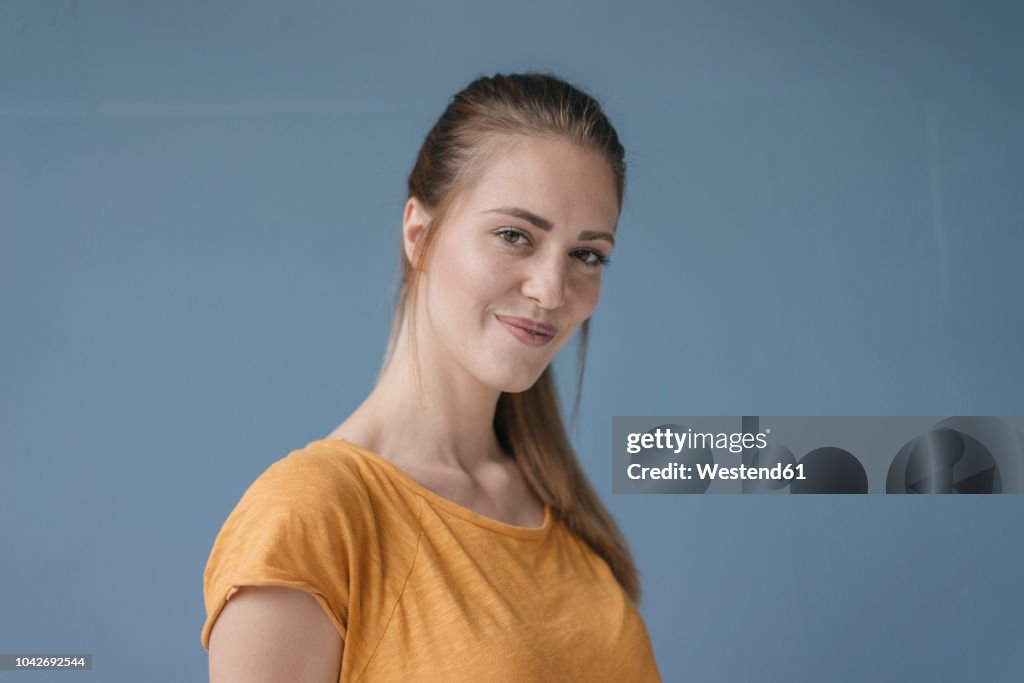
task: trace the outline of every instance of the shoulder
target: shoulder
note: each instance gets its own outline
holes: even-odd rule
[[[313,444],[294,450],[267,466],[249,485],[231,513],[225,525],[250,534],[268,533],[271,527],[281,527],[282,535],[287,535],[287,529],[301,529],[309,532],[315,527],[354,531],[373,524],[373,494],[368,488],[358,456]]]
[[[227,517],[215,539],[207,568],[207,577],[218,576],[225,579],[238,575],[264,579],[273,577],[292,580],[297,576],[320,576],[344,569],[341,559],[349,557],[376,533],[375,506],[356,462],[310,444],[274,461],[251,482]],[[288,570],[279,576],[273,572]]]
[[[225,525],[246,535],[257,534],[267,535],[277,528],[277,537],[288,539],[294,534],[312,539],[362,546],[376,542],[383,532],[394,542],[418,532],[418,502],[398,487],[360,451],[340,441],[318,440],[291,452],[269,465],[250,485],[230,515]]]
[[[358,454],[350,449],[337,447],[322,441],[314,441],[301,448],[292,451],[269,465],[252,483],[245,495],[253,495],[324,500],[346,499],[353,496],[365,497],[372,483],[372,477],[367,477],[367,467]]]
[[[204,596],[208,615],[201,638],[207,648],[213,624],[226,602],[243,586],[279,586],[304,591],[315,597],[344,638],[347,621],[350,577],[368,538],[373,538],[375,518],[357,463],[347,463],[320,449],[305,447],[291,452],[270,464],[253,480],[226,519],[215,539],[204,572]]]

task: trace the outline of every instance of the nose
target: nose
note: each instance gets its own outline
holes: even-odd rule
[[[522,294],[536,301],[542,308],[550,310],[560,308],[566,301],[567,260],[562,254],[554,253],[545,259],[538,259],[529,265],[522,286]]]

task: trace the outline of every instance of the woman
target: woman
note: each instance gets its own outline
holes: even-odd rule
[[[330,434],[272,464],[245,493],[217,537],[203,578],[208,618],[202,634],[214,683],[234,681],[659,681],[660,677],[645,627],[635,607],[640,585],[627,545],[580,468],[561,422],[550,362],[580,325],[585,350],[589,318],[598,303],[602,274],[612,249],[625,186],[623,148],[596,100],[552,75],[532,73],[479,78],[453,98],[423,144],[408,182],[401,241],[402,283],[383,369],[370,396]]]

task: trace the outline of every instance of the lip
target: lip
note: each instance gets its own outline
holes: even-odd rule
[[[514,336],[522,342],[532,346],[543,346],[550,342],[554,337],[556,330],[552,326],[525,318],[496,315],[496,319]]]

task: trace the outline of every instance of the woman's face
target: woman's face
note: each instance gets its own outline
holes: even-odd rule
[[[421,334],[430,335],[429,346],[445,358],[426,359],[462,369],[487,386],[506,392],[519,392],[530,388],[580,324],[592,314],[599,300],[603,266],[601,261],[611,255],[618,214],[615,180],[608,162],[599,152],[585,151],[568,142],[556,139],[517,138],[515,144],[494,155],[479,181],[456,202],[436,238],[421,283]],[[415,198],[407,205],[405,227],[407,255],[425,216]],[[541,327],[551,334],[529,335],[521,326]]]

